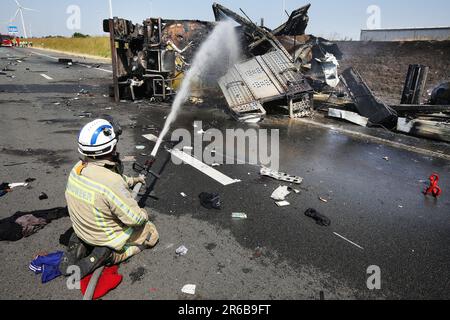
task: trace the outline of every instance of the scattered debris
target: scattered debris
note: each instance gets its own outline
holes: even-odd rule
[[[207,209],[215,209],[220,210],[221,208],[221,202],[219,194],[215,193],[206,193],[202,192],[199,196],[200,201],[202,206],[206,208]]]
[[[365,117],[363,117],[358,114],[354,112],[347,111],[338,109],[329,108],[328,112],[328,116],[334,118],[343,119],[355,124],[359,125],[363,127],[367,127],[367,126],[369,119]]]
[[[401,104],[407,105],[420,104],[427,80],[429,69],[430,68],[425,66],[416,64],[409,66],[407,75],[402,96],[401,100]]]
[[[319,197],[319,200],[325,203],[328,203],[328,200],[322,197]]]
[[[187,254],[188,250],[183,244],[181,247],[180,245],[180,247],[176,249],[176,254],[179,256],[185,256]]]
[[[355,106],[361,116],[368,118],[371,124],[378,125],[383,125],[387,127],[393,127],[397,119],[397,115],[390,107],[376,99],[374,95],[359,73],[354,68],[349,68],[342,73],[341,78],[355,104]]]
[[[144,150],[146,147],[142,145],[139,145],[135,147],[137,148],[135,149],[140,150]]]
[[[42,200],[40,201],[48,199],[48,195],[46,193],[42,192],[39,196],[39,200]]]
[[[191,295],[195,295],[196,289],[196,285],[190,284],[188,284],[184,286],[181,290],[183,293]]]
[[[59,60],[58,58],[58,63],[62,64],[66,64],[71,63],[73,64],[73,60],[71,59],[64,58],[60,58]]]
[[[158,137],[152,134],[147,134],[142,136],[144,137],[144,138],[152,142],[155,142],[156,143],[158,139]]]
[[[314,209],[310,208],[311,209],[306,210],[305,215],[315,220],[318,225],[327,227],[331,225],[331,220],[327,217],[321,214]]]
[[[450,142],[450,118],[447,116],[432,116],[426,117],[424,116],[413,119],[403,118],[398,118],[397,127],[397,131],[421,137],[449,142]]]
[[[44,256],[37,256],[30,264],[28,268],[36,274],[42,274],[41,279],[42,283],[45,284],[62,275],[59,269],[59,266],[62,259],[64,253],[61,251],[60,251]]]
[[[383,157],[383,158],[385,161],[389,161],[390,159],[390,158],[386,156],[387,157]]]
[[[248,215],[244,213],[240,213],[236,212],[237,213],[232,213],[232,218],[235,219],[245,219],[249,218],[246,216]]]
[[[450,82],[445,82],[435,87],[432,92],[431,95],[430,103],[433,105],[447,105],[448,108],[450,105]]]
[[[425,195],[430,195],[428,194],[434,195],[432,196],[436,198],[438,197],[442,194],[442,190],[438,185],[439,179],[439,175],[435,174],[432,174],[429,179],[430,181],[430,185],[424,192]]]
[[[271,198],[277,201],[284,201],[286,198],[290,193],[290,191],[288,191],[288,187],[286,186],[280,186],[272,193]]]
[[[116,266],[108,267],[104,268],[96,285],[95,290],[92,297],[92,300],[97,300],[101,298],[111,291],[118,287],[123,280],[123,276],[118,273],[119,266],[115,265]],[[85,295],[92,277],[93,279],[93,274],[92,274],[80,280],[80,288],[83,295]]]
[[[261,167],[260,174],[263,176],[267,176],[277,180],[282,181],[288,182],[296,184],[300,184],[303,182],[303,178],[295,176],[291,176],[285,173],[275,171],[265,167]]]
[[[283,207],[288,206],[291,204],[287,201],[278,201],[280,202],[276,202],[276,205],[279,207]]]
[[[181,192],[180,195],[185,198],[186,197],[188,196],[183,192]]]

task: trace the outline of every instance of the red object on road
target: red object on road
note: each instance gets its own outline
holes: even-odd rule
[[[118,267],[116,264],[115,266],[109,267],[104,268],[104,269],[98,282],[93,296],[93,300],[99,299],[106,295],[108,292],[116,288],[122,282],[123,276],[118,273]],[[82,279],[80,282],[81,291],[84,295],[86,291],[90,281],[92,274]]]
[[[424,193],[425,195],[432,194],[435,198],[439,197],[442,193],[442,191],[440,187],[438,186],[439,176],[440,175],[434,174],[430,176],[430,186],[426,189]]]

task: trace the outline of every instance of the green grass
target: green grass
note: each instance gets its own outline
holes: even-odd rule
[[[77,38],[70,38],[56,37],[54,38],[43,38],[33,39],[33,46],[40,48],[57,50],[71,53],[91,55],[105,58],[109,58],[111,57],[109,37],[99,37]]]

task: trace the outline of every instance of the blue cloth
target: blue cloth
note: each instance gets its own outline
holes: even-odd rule
[[[29,268],[32,271],[36,274],[42,274],[42,283],[46,283],[62,275],[59,269],[60,262],[63,256],[63,252],[59,251],[45,256],[39,256],[30,263]]]
[[[4,196],[4,194],[5,196],[7,192],[2,190],[0,190],[0,197]]]

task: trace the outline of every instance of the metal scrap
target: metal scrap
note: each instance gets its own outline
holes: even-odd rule
[[[293,176],[289,175],[286,173],[275,171],[265,167],[262,167],[260,171],[260,175],[270,177],[272,178],[281,181],[290,182],[288,183],[300,184],[303,182],[303,178],[297,176]]]

